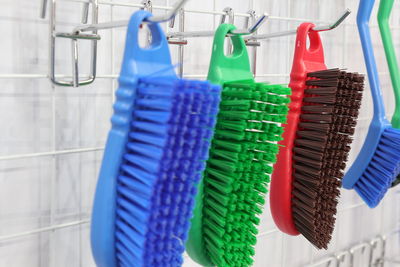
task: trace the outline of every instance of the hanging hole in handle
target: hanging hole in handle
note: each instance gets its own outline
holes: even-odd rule
[[[224,55],[227,57],[232,57],[233,55],[234,50],[233,45],[233,40],[230,38],[232,37],[226,36],[224,40]]]
[[[311,30],[310,30],[307,35],[306,42],[306,47],[307,51],[311,53],[319,49],[320,47],[319,35],[318,32]]]
[[[140,48],[147,49],[151,46],[152,42],[152,32],[150,28],[148,23],[142,23],[140,27],[139,28],[138,36],[138,40]]]

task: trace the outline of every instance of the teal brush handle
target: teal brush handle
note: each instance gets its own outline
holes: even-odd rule
[[[363,50],[365,62],[368,74],[374,109],[374,114],[365,140],[362,148],[357,158],[343,179],[343,187],[347,189],[352,189],[357,181],[360,179],[374,155],[380,141],[383,132],[390,124],[386,118],[385,111],[377,68],[373,48],[369,26],[369,22],[374,4],[376,0],[361,0],[360,3],[357,18],[357,23]]]
[[[394,4],[394,0],[381,0],[379,9],[378,14],[378,21],[384,48],[389,69],[393,88],[395,96],[395,111],[392,120],[392,124],[394,128],[400,129],[400,73],[398,64],[393,43],[392,35],[389,26],[389,18]]]

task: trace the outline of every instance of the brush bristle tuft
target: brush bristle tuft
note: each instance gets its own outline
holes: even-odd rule
[[[117,180],[117,204],[115,229],[116,245],[116,255],[119,266],[181,266],[183,253],[196,193],[196,187],[204,170],[217,113],[220,94],[220,88],[212,86],[206,82],[186,81],[174,79],[158,78],[146,78],[138,81],[129,135],[126,145],[126,150]]]
[[[302,111],[294,151],[294,176],[292,206],[295,225],[299,232],[318,248],[327,249],[334,227],[336,210],[343,172],[345,168],[356,123],[364,86],[364,76],[357,73],[348,73],[339,69],[332,69],[308,73]]]
[[[400,173],[400,129],[386,128],[383,133],[374,155],[366,169],[358,180],[354,187],[357,192],[370,207],[376,207],[382,199],[387,191],[392,185],[393,182]]]
[[[252,258],[255,252],[254,247],[256,241],[257,227],[267,191],[273,164],[276,160],[278,149],[277,141],[280,141],[283,130],[279,123],[285,122],[288,111],[288,106],[290,89],[279,85],[269,85],[253,83],[225,83],[222,95],[222,99],[210,155],[204,175],[204,192],[203,223],[204,243],[206,252],[214,264],[219,267],[236,266],[251,266],[253,262]]]

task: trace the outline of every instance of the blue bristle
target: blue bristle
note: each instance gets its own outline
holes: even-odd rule
[[[373,157],[364,173],[355,185],[354,188],[357,192],[370,207],[376,207],[382,199],[387,191],[391,186],[392,183],[400,172],[400,130],[391,128],[386,128],[382,135],[381,139]]]
[[[116,241],[116,254],[119,266],[135,267],[146,266],[180,266],[183,262],[182,255],[187,237],[198,184],[207,159],[220,99],[220,88],[205,82],[148,77],[139,80],[137,85],[135,105],[132,115],[131,129],[126,147],[126,151],[118,179],[117,198]]]

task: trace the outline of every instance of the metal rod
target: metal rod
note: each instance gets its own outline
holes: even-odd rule
[[[166,22],[170,20],[174,17],[176,16],[176,15],[179,11],[185,5],[188,0],[182,0],[178,1],[166,15],[160,16],[154,16],[150,18],[149,19],[150,22]]]
[[[7,240],[14,239],[22,237],[29,235],[41,233],[55,230],[64,228],[76,226],[89,223],[90,222],[89,218],[84,220],[77,221],[61,224],[55,225],[47,227],[40,228],[28,231],[8,235],[0,236],[0,242],[3,242]]]
[[[0,161],[5,160],[13,160],[31,158],[45,157],[52,156],[69,154],[80,153],[90,152],[101,151],[105,148],[103,147],[95,147],[91,148],[85,148],[75,149],[63,150],[44,152],[33,153],[21,154],[14,155],[2,156],[0,157]]]
[[[99,30],[109,29],[121,27],[126,27],[130,21],[126,20],[122,20],[120,21],[116,21],[94,24],[82,25],[75,28],[74,31],[77,34],[65,33],[56,33],[56,35],[61,37],[77,39],[81,36],[80,32],[83,32]],[[181,38],[206,37],[210,37],[215,35],[215,31],[197,31],[185,32],[179,31],[181,32],[174,32],[167,34],[168,38]],[[238,35],[246,35],[251,34],[258,30],[261,25],[268,19],[269,15],[265,13],[248,29],[244,30],[244,29],[240,30],[240,29],[234,31],[227,36]],[[99,39],[99,36],[92,35],[86,35],[84,39]]]
[[[227,16],[228,18],[228,23],[230,24],[234,24],[234,21],[235,17],[233,9],[231,7],[227,7],[223,9],[224,15],[221,16],[220,24],[221,24],[225,23],[226,19]],[[232,41],[229,37],[228,41],[227,39],[225,45],[225,50],[227,54],[231,54],[233,50],[233,46]]]
[[[78,40],[76,39],[72,39],[71,44],[72,52],[72,62],[73,78],[72,83],[73,81],[73,87],[78,87],[79,85],[79,73],[78,48]]]
[[[129,24],[129,20],[124,20],[120,21],[117,21],[107,22],[95,24],[81,25],[82,26],[75,27],[74,32],[78,33],[83,32],[99,30],[115,28],[121,27],[125,27]]]
[[[97,47],[97,41],[95,41],[97,35],[97,31],[93,29],[92,35],[96,37],[92,38],[87,35],[82,37],[85,39],[90,39],[92,43],[91,46],[91,62],[90,69],[91,73],[87,79],[80,81],[79,76],[77,73],[75,68],[78,64],[78,58],[75,56],[78,52],[78,48],[77,44],[73,45],[72,61],[74,65],[72,69],[72,75],[73,79],[69,81],[61,80],[56,77],[55,65],[56,47],[56,38],[61,37],[69,38],[66,33],[63,37],[61,33],[56,33],[56,0],[51,0],[50,3],[49,33],[50,51],[49,61],[50,59],[49,73],[50,79],[54,85],[55,84],[59,86],[73,86],[86,85],[92,83],[95,79],[96,75]],[[98,0],[90,0],[92,7],[92,23],[97,25],[98,21]],[[72,38],[72,42],[75,42],[76,38]],[[79,81],[77,84],[76,81]]]
[[[183,42],[186,41],[182,38],[179,38],[179,42],[180,41],[183,43],[179,45],[178,60],[179,63],[178,74],[181,78],[183,77],[184,69],[183,60],[184,62],[184,47]],[[179,10],[179,31],[184,32],[185,28],[185,12],[183,8]]]
[[[127,26],[129,24],[129,20],[122,20],[120,21],[116,21],[94,24],[83,25],[76,27],[75,26],[74,32],[79,33],[79,32],[83,32],[99,30],[123,27]],[[146,21],[144,21],[150,23],[154,22],[157,23],[164,22],[168,21],[175,17],[179,10],[188,0],[179,0],[174,6],[167,15],[161,16],[154,16],[150,18]],[[145,0],[142,6],[146,9],[151,7],[148,0]]]
[[[253,40],[261,40],[291,35],[295,35],[297,32],[297,28],[296,30],[284,31],[275,33],[256,35],[246,37],[246,39]],[[347,8],[344,13],[333,23],[329,25],[325,26],[318,26],[312,29],[315,31],[328,31],[336,28],[350,15],[351,11]]]
[[[91,3],[87,2],[85,3],[83,3],[82,19],[81,20],[82,24],[87,24],[88,20],[89,12],[89,4]]]
[[[173,32],[168,34],[169,39],[170,38],[184,38],[203,37],[209,37],[214,36],[215,32],[216,31],[192,31],[190,32]],[[236,30],[232,32],[227,34],[227,36],[240,35],[249,35],[253,33],[258,30],[258,29],[268,18],[268,14],[263,14],[249,29]],[[257,25],[257,27],[253,26]]]
[[[41,2],[40,17],[40,18],[45,19],[47,10],[48,2],[48,0],[42,0]]]
[[[250,28],[249,29],[249,32],[255,33],[260,25],[264,22],[261,21],[266,21],[264,20],[266,19],[260,20],[258,20],[262,22],[260,23],[257,22],[257,16],[255,11],[253,10],[249,10],[248,12],[250,15],[250,17],[246,19],[246,27]],[[259,45],[259,42],[255,41],[249,41],[252,43],[248,43],[246,44],[251,46],[252,70],[254,78],[256,76],[257,60],[257,45]]]

